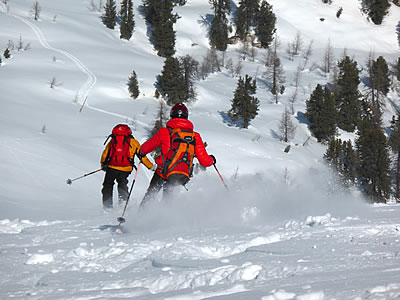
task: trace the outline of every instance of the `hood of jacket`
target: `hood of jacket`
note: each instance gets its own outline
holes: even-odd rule
[[[194,127],[191,121],[188,120],[183,118],[174,118],[172,119],[171,119],[167,122],[166,127],[173,128],[178,128],[186,130],[189,130],[193,131]]]

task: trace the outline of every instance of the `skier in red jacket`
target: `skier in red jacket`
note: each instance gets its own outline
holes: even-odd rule
[[[167,122],[166,127],[161,128],[155,135],[143,144],[140,149],[140,155],[143,157],[161,145],[161,154],[155,160],[157,168],[151,180],[147,191],[140,205],[143,208],[149,200],[155,197],[158,192],[163,188],[163,197],[167,197],[176,185],[185,185],[189,180],[192,174],[194,156],[202,166],[208,167],[216,163],[215,157],[208,154],[200,135],[193,131],[193,126],[192,122],[188,120],[188,109],[184,104],[178,103],[171,108],[170,115],[171,119]]]

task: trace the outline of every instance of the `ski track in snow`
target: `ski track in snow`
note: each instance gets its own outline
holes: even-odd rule
[[[132,118],[128,116],[98,108],[88,104],[86,100],[89,96],[91,89],[95,86],[97,79],[95,74],[83,63],[76,57],[70,53],[66,51],[53,47],[48,43],[43,33],[36,25],[22,17],[11,13],[7,12],[6,4],[1,2],[0,6],[3,12],[4,13],[13,17],[19,20],[24,23],[31,28],[37,37],[41,45],[45,48],[49,50],[57,52],[65,56],[71,60],[79,69],[83,73],[88,77],[87,79],[81,86],[78,93],[78,98],[80,101],[81,105],[85,105],[86,107],[99,112],[115,116],[122,119],[128,120],[132,120]],[[148,125],[143,122],[136,120],[137,123],[145,127]]]

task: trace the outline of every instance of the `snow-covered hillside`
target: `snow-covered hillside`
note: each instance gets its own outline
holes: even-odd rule
[[[172,203],[154,203],[148,211],[138,215],[137,206],[145,192],[152,174],[144,168],[140,169],[126,216],[126,234],[115,235],[110,230],[123,211],[119,206],[109,213],[103,213],[100,193],[103,176],[101,172],[67,185],[65,181],[97,169],[104,141],[114,125],[128,122],[140,143],[147,139],[156,118],[159,101],[153,98],[156,78],[160,73],[165,59],[157,56],[149,41],[147,27],[135,1],[135,33],[130,41],[120,40],[118,29],[109,30],[100,22],[101,13],[90,11],[90,0],[51,1],[41,0],[40,21],[34,21],[30,13],[33,3],[22,0],[0,2],[0,54],[12,40],[16,46],[20,40],[30,48],[24,51],[13,50],[11,59],[3,59],[0,69],[0,119],[1,125],[0,172],[0,299],[115,299],[128,298],[155,299],[200,299],[218,297],[229,299],[394,299],[400,297],[399,253],[400,233],[399,206],[368,206],[357,191],[344,192],[321,160],[325,149],[311,137],[303,117],[305,102],[316,85],[328,80],[319,68],[328,42],[333,46],[337,59],[346,51],[363,66],[371,51],[391,62],[398,58],[399,50],[396,29],[400,16],[400,8],[393,6],[381,26],[372,25],[361,12],[359,0],[334,0],[330,6],[319,0],[270,0],[278,19],[277,32],[282,44],[280,55],[285,70],[286,90],[276,105],[263,77],[265,52],[259,49],[255,60],[245,59],[241,73],[256,77],[260,111],[247,130],[234,126],[225,120],[237,81],[226,69],[197,83],[198,100],[189,107],[191,120],[208,145],[207,150],[217,157],[217,165],[229,187],[227,191],[213,168],[195,175],[185,190],[178,190]],[[189,54],[200,61],[206,55],[208,44],[206,18],[212,11],[207,0],[188,0],[186,6],[174,8],[180,16],[175,26],[177,33],[176,49],[178,57]],[[314,51],[307,68],[301,73],[299,94],[294,105],[297,129],[288,154],[283,151],[287,146],[277,135],[280,118],[294,91],[294,75],[303,58],[287,59],[286,46],[300,32],[306,45],[312,41]],[[135,100],[129,98],[127,80],[133,69],[137,73],[141,95]],[[236,64],[242,55],[239,44],[229,46],[226,56]],[[397,93],[392,92],[388,97],[394,105],[399,105]],[[389,104],[384,115],[386,121],[392,117],[393,109]],[[54,78],[58,85],[51,90],[49,82]],[[335,14],[341,6],[343,13],[339,20]]]

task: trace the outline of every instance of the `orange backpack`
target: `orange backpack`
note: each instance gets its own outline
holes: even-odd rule
[[[187,130],[182,130],[179,128],[175,128],[170,131],[171,143],[171,147],[167,154],[165,161],[164,166],[163,174],[168,177],[172,174],[177,173],[185,174],[186,176],[191,177],[193,169],[193,160],[195,156],[195,132]],[[181,167],[176,169],[177,166],[182,163],[187,164],[187,172]]]
[[[111,138],[110,148],[105,161],[107,165],[124,167],[133,165],[133,161],[130,155],[130,150],[131,146],[130,144],[131,138],[133,138],[131,130],[128,125],[122,124],[118,124],[113,128],[112,133],[108,137],[104,143],[105,145],[109,138]]]

